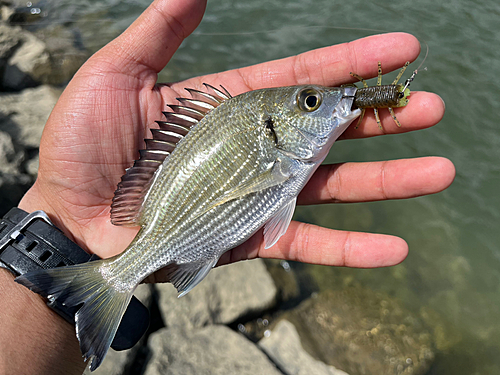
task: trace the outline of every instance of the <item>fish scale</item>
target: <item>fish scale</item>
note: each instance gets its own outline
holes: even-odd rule
[[[268,249],[285,233],[291,220],[298,194],[324,159],[334,142],[362,111],[352,109],[356,87],[331,88],[311,85],[263,89],[242,94],[233,98],[225,91],[206,85],[207,92],[189,89],[193,99],[179,98],[180,105],[169,106],[173,112],[165,113],[166,121],[158,121],[159,130],[152,130],[153,139],[146,141],[146,149],[140,151],[140,157],[121,179],[111,209],[111,221],[117,225],[140,226],[139,232],[124,252],[111,258],[78,265],[28,273],[15,280],[50,298],[70,306],[81,306],[75,315],[76,331],[82,353],[91,360],[90,369],[95,370],[103,360],[134,290],[141,280],[161,269],[162,278],[172,282],[182,296],[201,282],[222,255],[247,240],[263,227],[263,244]]]
[[[155,263],[162,264],[168,263],[170,257],[185,263],[196,258],[199,252],[204,253],[209,259],[218,255],[205,250],[211,246],[204,246],[204,244],[210,243],[206,237],[216,238],[215,243],[219,242],[220,248],[220,239],[212,235],[223,231],[219,230],[227,225],[229,230],[241,227],[236,224],[228,225],[238,220],[246,221],[256,214],[248,208],[254,206],[256,202],[263,200],[259,195],[246,202],[242,212],[248,211],[248,215],[244,216],[238,215],[238,212],[233,212],[240,210],[240,204],[231,204],[214,210],[192,225],[188,218],[182,216],[177,218],[175,222],[169,222],[169,227],[157,227],[153,236],[158,232],[167,230],[171,227],[177,226],[168,236],[158,236],[158,242],[148,245],[166,254],[167,258],[159,258],[152,264],[145,266],[143,265],[139,268],[147,270],[146,273],[151,273],[150,269],[155,269],[158,267]],[[130,252],[128,256],[134,258],[144,251],[138,248],[135,252]],[[265,200],[271,204],[280,205],[271,200],[267,193]],[[195,193],[186,196],[185,200],[189,202]],[[207,232],[207,236],[199,236],[203,228]],[[224,236],[232,237],[234,242],[234,232]],[[196,240],[199,244],[195,243],[194,246],[189,243]],[[181,201],[178,206],[182,206],[185,202]],[[203,199],[199,199],[200,203],[205,203]],[[192,209],[191,205],[186,207],[186,209]],[[141,278],[134,272],[135,277]],[[243,232],[245,236],[248,230]],[[122,259],[121,263],[125,264]],[[176,254],[182,255],[181,257]]]

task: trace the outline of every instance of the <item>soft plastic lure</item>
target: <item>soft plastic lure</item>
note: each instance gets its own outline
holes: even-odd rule
[[[356,91],[354,105],[353,109],[358,108],[362,110],[361,114],[356,127],[358,127],[364,116],[365,108],[373,108],[378,126],[382,131],[382,127],[378,112],[378,108],[387,108],[398,127],[402,126],[396,117],[393,108],[402,107],[407,105],[409,101],[410,91],[408,87],[418,72],[418,69],[414,71],[412,75],[408,78],[404,84],[397,84],[410,62],[406,62],[391,85],[382,85],[382,70],[381,63],[378,61],[378,72],[377,85],[370,87],[363,78],[355,73],[351,72],[349,74],[362,82],[364,87]]]

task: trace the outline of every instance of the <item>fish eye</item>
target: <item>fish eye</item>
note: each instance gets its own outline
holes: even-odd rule
[[[307,88],[300,91],[297,96],[297,103],[300,109],[307,112],[311,112],[316,110],[320,106],[322,101],[322,97],[320,93],[316,90],[312,88]]]

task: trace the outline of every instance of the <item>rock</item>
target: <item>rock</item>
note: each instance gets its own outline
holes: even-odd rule
[[[31,159],[27,161],[25,165],[27,173],[33,178],[36,178],[37,176],[39,165],[39,155],[37,154],[36,156]]]
[[[293,269],[291,264],[285,260],[267,259],[264,262],[278,290],[278,294],[280,302],[286,302],[300,298],[301,286]]]
[[[143,337],[135,346],[130,349],[122,351],[115,351],[110,349],[100,367],[93,372],[87,367],[83,375],[121,375],[126,374],[133,362],[138,352],[145,343]],[[152,286],[148,284],[139,285],[134,294],[145,306],[150,306],[152,298]]]
[[[16,149],[9,134],[0,131],[0,215],[5,214],[11,207],[16,206],[21,198],[32,183],[32,179],[30,176],[20,173],[19,168],[24,159],[24,151]],[[0,113],[0,121],[2,117]]]
[[[135,356],[136,346],[132,348],[127,350],[121,351],[114,351],[113,349],[109,349],[104,360],[101,364],[95,371],[91,371],[88,363],[83,375],[122,375],[126,373],[126,369],[128,366],[128,364],[132,362]]]
[[[276,301],[277,290],[262,260],[256,260],[241,262],[213,269],[203,281],[184,297],[176,298],[178,293],[171,284],[162,284],[157,285],[159,293],[159,304],[163,319],[167,327],[182,326],[191,328],[217,323],[229,324],[242,317],[256,314],[273,306]]]
[[[209,375],[215,374],[220,375],[253,375],[257,374],[274,375],[282,375],[271,361],[252,343],[241,335],[224,326],[216,325],[212,325],[196,330],[191,330],[180,327],[165,328],[151,335],[148,346],[152,352],[145,371],[145,375]]]
[[[21,41],[20,46],[17,47],[5,66],[3,74],[2,87],[12,90],[19,90],[25,88],[34,86],[42,81],[44,77],[51,75],[51,63],[49,54],[44,43],[31,33],[23,30],[19,27],[15,27]]]
[[[25,147],[38,148],[43,129],[48,118],[60,95],[60,91],[45,85],[40,87],[24,90],[19,93],[0,94],[0,130],[8,133],[12,138],[15,144]]]
[[[21,42],[18,29],[10,27],[0,22],[0,78],[4,77],[4,72],[8,62]],[[5,12],[4,8],[8,8],[4,6],[2,9],[2,14],[6,13]]]
[[[46,16],[47,12],[38,7],[39,4],[34,4],[30,1],[16,1],[11,6],[10,8],[12,12],[7,20],[11,24],[20,24],[25,25],[29,23],[33,23],[39,21],[41,18]]]
[[[20,165],[24,158],[23,152],[16,152],[11,136],[9,134],[0,131],[0,172],[10,174],[18,174],[18,170]]]
[[[397,300],[382,293],[377,293],[365,288],[357,287],[349,287],[338,291],[325,291],[306,301],[290,312],[285,313],[283,317],[293,323],[300,335],[303,347],[315,357],[352,375],[377,374],[404,374],[421,375],[426,374],[434,360],[434,345],[431,332],[419,317],[404,309]]]
[[[52,85],[60,85],[68,82],[88,57],[87,53],[81,45],[81,49],[76,47],[79,38],[75,31],[67,28],[61,25],[51,25],[37,31],[37,37],[44,42],[51,59],[51,72],[49,76],[43,77],[41,82]]]
[[[28,175],[16,173],[17,174],[5,173],[0,171],[0,216],[2,216],[9,211],[12,207],[17,206],[20,200],[28,189],[32,185],[33,181]]]
[[[287,375],[307,375],[311,374],[318,375],[347,375],[346,373],[315,359],[302,348],[299,336],[293,324],[286,320],[281,320],[275,327],[270,334],[259,341],[258,345],[281,370]]]
[[[4,214],[12,207],[17,205],[24,194],[32,184],[36,176],[38,161],[37,154],[41,136],[46,121],[59,96],[59,92],[46,85],[31,89],[27,89],[19,93],[0,94],[0,215]]]
[[[0,87],[10,91],[17,91],[42,84],[59,85],[67,83],[85,60],[87,56],[85,52],[75,47],[75,35],[69,30],[59,25],[51,26],[38,30],[36,35],[18,26],[9,26],[5,24],[0,24]]]
[[[14,52],[16,47],[20,44],[19,28],[15,28],[7,26],[6,24],[0,23],[0,61],[9,59]]]
[[[15,13],[15,10],[11,7],[10,6],[1,4],[0,7],[0,20],[4,22],[7,22],[11,16]]]

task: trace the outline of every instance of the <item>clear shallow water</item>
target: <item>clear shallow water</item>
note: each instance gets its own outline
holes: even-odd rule
[[[500,90],[497,83],[500,74],[499,25],[500,5],[493,0],[469,2],[401,1],[394,4],[383,2],[342,2],[305,0],[241,2],[223,0],[209,3],[203,23],[183,45],[160,76],[161,81],[179,80],[193,76],[239,67],[299,53],[310,49],[352,40],[378,32],[349,29],[356,28],[409,32],[426,42],[430,49],[425,65],[429,70],[419,73],[411,89],[437,92],[445,100],[447,110],[443,121],[434,128],[408,134],[336,143],[328,162],[385,160],[399,158],[438,155],[450,158],[457,167],[457,178],[448,190],[439,194],[410,200],[316,207],[300,207],[295,215],[297,219],[339,229],[395,234],[404,238],[410,244],[410,255],[403,264],[391,268],[372,270],[360,270],[307,266],[324,288],[338,288],[351,283],[360,283],[376,290],[382,290],[398,297],[414,312],[436,311],[443,321],[435,325],[441,351],[433,374],[500,374],[500,188],[500,131],[498,121]],[[150,2],[142,0],[85,1],[53,0],[46,3],[48,15],[43,21],[51,25],[61,22],[73,29],[89,52],[94,52],[129,25]]]

